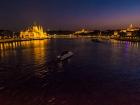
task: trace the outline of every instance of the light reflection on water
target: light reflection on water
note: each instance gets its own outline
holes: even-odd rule
[[[112,45],[116,46],[120,46],[124,45],[125,47],[129,47],[138,48],[139,46],[139,42],[135,42],[123,41],[111,40]]]
[[[94,105],[125,105],[123,104],[130,105],[139,103],[140,89],[140,53],[139,43],[116,41],[112,40],[111,42],[97,43],[92,42],[88,39],[75,39],[71,40],[63,39],[56,39],[54,40],[27,41],[25,42],[1,43],[0,44],[0,81],[6,81],[6,83],[1,83],[7,86],[5,90],[2,95],[0,93],[0,103],[12,105],[13,102],[16,105],[25,105],[54,104],[58,105],[62,104],[67,105]],[[71,60],[71,62],[67,63],[60,68],[56,65],[56,70],[60,70],[62,72],[49,71],[48,66],[50,65],[54,65],[51,61],[59,54],[64,50],[69,50],[73,51],[75,55]],[[23,99],[27,100],[23,104]]]
[[[36,60],[37,62],[40,58],[44,58],[45,54],[43,53],[46,53],[44,50],[45,47],[47,47],[48,40],[44,40],[46,41],[27,41],[19,42],[5,43],[0,43],[0,51],[1,51],[0,55],[1,53],[0,57],[7,57],[3,55],[7,54],[5,53],[9,53],[9,54],[15,51],[17,51],[15,52],[21,51],[20,54],[22,51],[23,50],[30,49],[31,47],[31,50],[34,55],[34,57]]]
[[[7,73],[8,73],[10,69],[15,69],[18,75],[19,74],[24,76],[29,74],[32,75],[34,74],[35,75],[39,77],[42,77],[46,71],[45,71],[47,67],[46,68],[47,56],[47,50],[46,50],[49,40],[43,40],[45,41],[37,40],[35,41],[26,41],[20,42],[4,43],[0,43],[0,59],[1,57],[0,61],[1,65],[0,69],[7,71]],[[9,75],[9,78],[17,78],[15,77],[14,76],[14,72],[6,75]],[[26,73],[20,74],[25,71],[28,73],[26,75]]]

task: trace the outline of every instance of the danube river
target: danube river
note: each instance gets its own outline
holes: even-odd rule
[[[22,42],[4,43],[0,43],[0,105],[139,105],[140,103],[140,43],[135,43],[114,41],[106,42],[99,43],[93,42],[89,39],[48,39],[50,40],[28,41]],[[67,50],[74,52],[74,56],[66,62],[59,64],[53,62],[62,51]]]

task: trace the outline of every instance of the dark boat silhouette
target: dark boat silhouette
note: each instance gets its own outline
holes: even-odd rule
[[[70,51],[66,51],[62,52],[59,56],[58,54],[57,58],[58,61],[63,61],[68,59],[74,55],[74,53]]]

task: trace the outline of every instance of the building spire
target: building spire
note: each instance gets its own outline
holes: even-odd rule
[[[37,22],[35,20],[33,23],[33,26],[37,26]]]
[[[133,28],[133,24],[130,24],[129,28]]]
[[[35,24],[37,23],[35,22],[34,21],[33,26],[31,26],[24,31],[21,31],[20,36],[22,38],[29,38],[33,39],[40,38],[46,38],[47,37],[47,33],[43,31],[43,27],[39,25]]]

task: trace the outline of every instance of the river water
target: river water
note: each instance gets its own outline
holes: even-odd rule
[[[0,105],[139,105],[140,103],[140,43],[124,42],[115,41],[111,41],[99,43],[93,42],[89,39],[54,39],[50,40],[28,41],[23,42],[3,43],[0,44]],[[70,59],[60,64],[54,63],[55,57],[65,50],[68,50],[74,52],[74,56]]]

